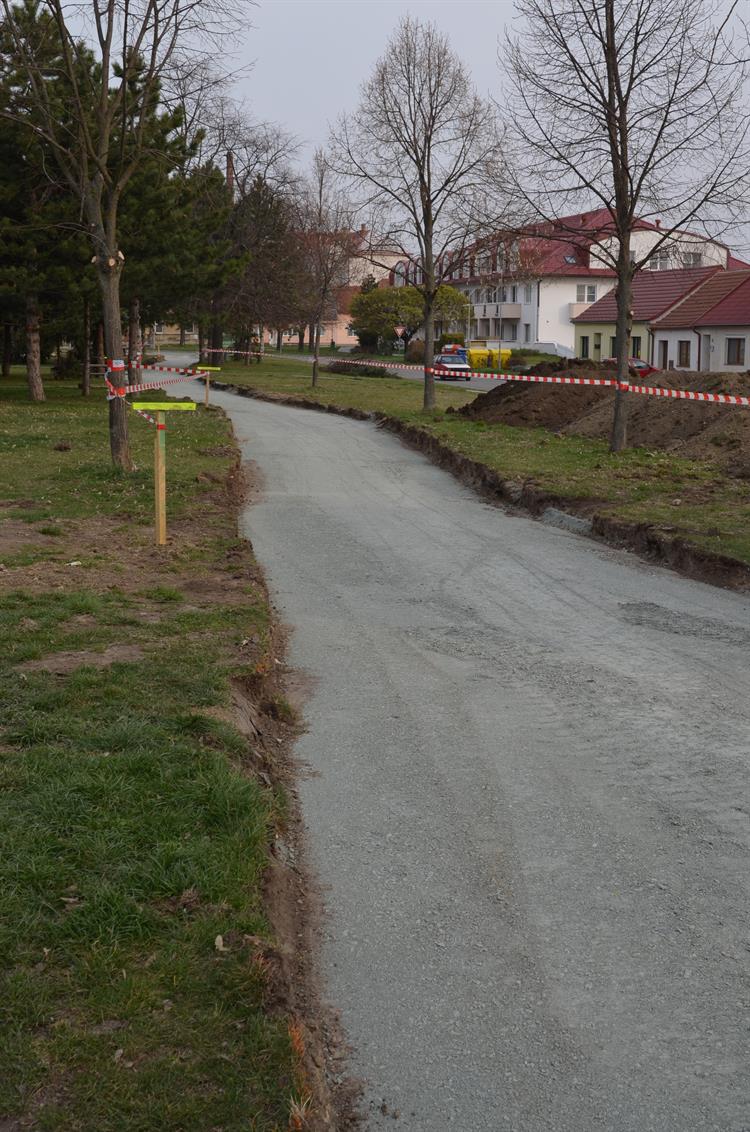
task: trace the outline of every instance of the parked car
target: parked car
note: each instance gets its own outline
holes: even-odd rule
[[[642,359],[636,358],[628,358],[628,368],[636,372],[639,377],[647,377],[654,373],[658,372],[657,368]],[[617,359],[615,358],[605,359],[605,364],[616,365]]]
[[[442,353],[434,357],[433,366],[443,371],[435,375],[441,380],[462,380],[470,381],[472,377],[472,371],[465,359],[458,355]]]

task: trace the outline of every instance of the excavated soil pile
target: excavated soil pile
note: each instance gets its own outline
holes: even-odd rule
[[[711,458],[720,461],[730,474],[750,479],[750,408],[725,406],[634,395],[629,398],[628,439],[630,445],[662,449],[692,458]],[[542,427],[565,434],[608,438],[611,429],[614,394],[612,390],[587,387],[510,383],[498,387],[458,410],[460,414],[475,420],[526,427]],[[635,383],[708,392],[750,395],[750,371],[742,374],[709,374],[672,371],[657,373],[646,379],[630,378]],[[537,366],[533,372],[544,375],[612,378],[614,368],[591,363],[551,364]]]

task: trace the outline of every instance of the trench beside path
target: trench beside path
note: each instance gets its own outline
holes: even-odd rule
[[[425,1132],[590,1132],[740,1131],[750,1126],[750,1064],[748,1036],[750,781],[750,600],[691,581],[585,539],[497,510],[373,425],[216,393],[233,422],[246,459],[256,461],[266,482],[262,496],[242,518],[284,620],[293,627],[289,661],[312,679],[299,755],[310,768],[300,787],[312,858],[326,897],[322,958],[325,987],[353,1046],[352,1071],[366,1081],[367,1128]]]

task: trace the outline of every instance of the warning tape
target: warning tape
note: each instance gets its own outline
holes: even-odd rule
[[[643,395],[722,404],[750,407],[750,397],[741,395],[720,394],[683,390],[677,390],[661,387],[625,385],[628,392]]]
[[[639,395],[739,406],[750,407],[750,396],[712,393],[632,384],[628,382],[620,382],[616,379],[607,379],[491,373],[472,372],[472,378],[510,382],[519,382],[607,387]],[[430,366],[428,372],[438,375],[451,374],[450,370]]]
[[[623,392],[639,395],[745,407],[750,407],[750,396],[702,392],[655,386],[638,385],[611,379],[471,371],[471,379],[494,381],[584,386],[618,389]],[[455,371],[441,367],[401,363],[397,360],[391,362],[341,358],[348,365],[404,369],[441,376],[456,376]],[[234,353],[243,356],[262,356],[269,359],[280,356],[274,353],[245,352],[226,349],[211,349],[203,352],[214,353]],[[170,367],[147,367],[153,369],[172,371]],[[205,377],[205,373],[197,373],[196,376]],[[145,387],[137,386],[129,389],[139,389]],[[193,372],[182,370],[176,372]]]
[[[157,419],[145,411],[141,409],[137,409],[130,405],[133,411],[144,418],[150,423],[154,425],[159,428],[164,426],[159,426]]]

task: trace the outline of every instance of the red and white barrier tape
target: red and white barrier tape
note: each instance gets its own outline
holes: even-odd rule
[[[143,383],[132,385],[115,385],[110,379],[109,374],[121,371],[114,371],[108,370],[105,379],[108,389],[108,400],[117,397],[125,397],[129,394],[142,392],[155,389],[159,389],[166,385],[174,384],[186,380],[195,378],[204,379],[209,375],[202,371],[188,368],[147,366],[141,368],[149,371],[153,370],[159,372],[173,372],[183,376],[163,379],[157,382]]]
[[[702,392],[632,384],[628,382],[619,383],[617,379],[573,377],[471,371],[471,378],[492,381],[587,386],[617,389],[639,395],[745,407],[750,407],[750,396]],[[436,376],[457,376],[454,371],[441,367],[401,363],[397,360],[391,362],[342,358],[348,365],[403,369],[431,373]],[[271,358],[279,355],[272,353],[263,354],[238,351],[211,349],[203,352],[216,353],[234,353],[243,356],[260,356]],[[173,372],[170,367],[147,367],[153,369]],[[138,386],[128,388],[137,390],[146,387]],[[197,372],[196,376],[206,377]],[[192,372],[180,370],[176,372]]]
[[[714,393],[674,389],[665,387],[637,385],[626,382],[619,382],[615,379],[607,379],[488,373],[472,372],[472,378],[504,381],[608,387],[639,395],[739,406],[750,407],[750,396]],[[450,374],[451,371],[433,367],[429,371],[436,375]]]

